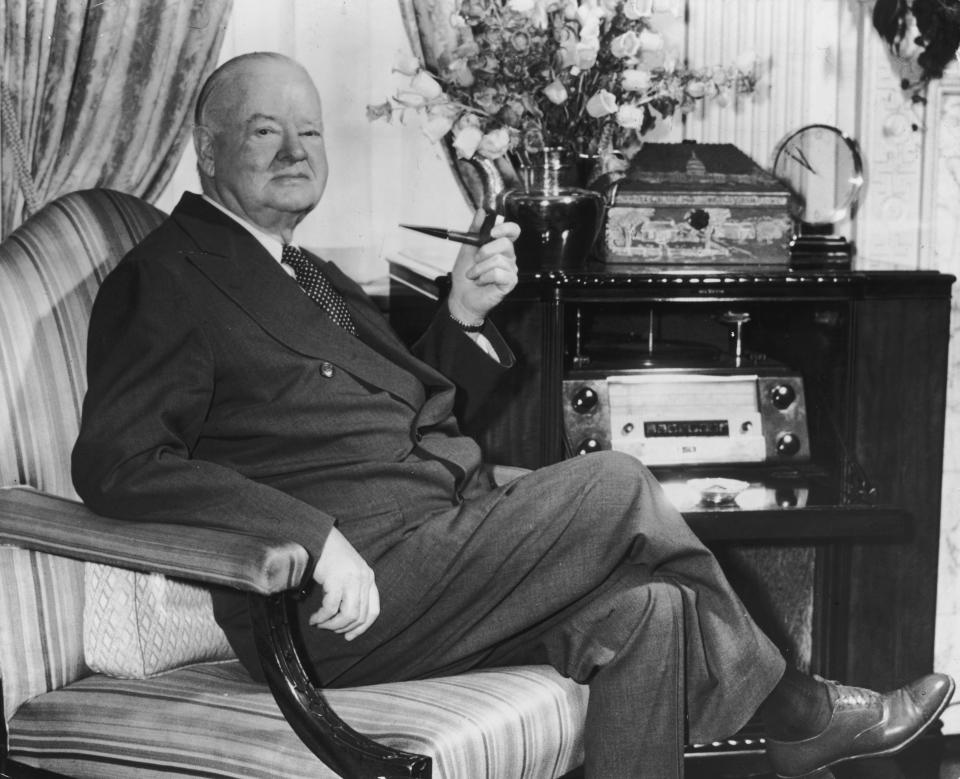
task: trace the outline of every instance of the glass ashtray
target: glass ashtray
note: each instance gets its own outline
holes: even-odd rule
[[[687,480],[686,484],[700,495],[701,503],[712,506],[719,506],[732,504],[741,493],[750,486],[750,482],[734,479],[716,477],[718,478],[701,478]]]

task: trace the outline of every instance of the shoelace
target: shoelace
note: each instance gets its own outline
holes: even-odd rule
[[[844,708],[882,706],[882,694],[869,689],[845,685],[814,675],[814,678],[821,682],[828,682],[833,685],[836,692],[836,697],[833,704],[837,709]]]

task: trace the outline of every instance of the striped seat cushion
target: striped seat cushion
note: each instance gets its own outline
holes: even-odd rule
[[[335,777],[299,742],[264,686],[253,683],[236,661],[193,666],[144,681],[92,676],[36,699],[22,707],[10,723],[11,758],[75,777],[160,777],[189,776],[246,777]],[[331,705],[350,725],[387,745],[434,757],[433,779],[546,779],[563,775],[582,762],[581,732],[587,704],[587,689],[542,666],[489,670],[447,678],[327,691]]]

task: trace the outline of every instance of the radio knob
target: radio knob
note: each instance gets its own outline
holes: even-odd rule
[[[600,442],[596,439],[591,437],[582,441],[578,446],[576,452],[577,455],[584,455],[600,451],[601,447]]]
[[[796,399],[796,392],[794,388],[787,384],[778,384],[771,388],[769,393],[771,401],[777,409],[784,410],[788,408]]]
[[[782,508],[789,508],[796,507],[799,501],[797,492],[795,489],[787,488],[779,488],[775,490],[775,501],[777,505]]]
[[[585,386],[576,391],[572,398],[572,406],[574,411],[579,414],[588,414],[595,410],[599,403],[599,397],[596,391],[590,387]]]
[[[786,456],[791,456],[798,453],[801,445],[799,437],[792,433],[784,433],[778,438],[776,446],[778,454]]]

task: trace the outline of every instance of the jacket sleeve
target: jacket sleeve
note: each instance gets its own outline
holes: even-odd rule
[[[477,413],[503,375],[513,367],[516,358],[489,317],[485,322],[482,334],[486,337],[500,357],[499,361],[493,359],[487,354],[451,319],[445,300],[439,307],[431,323],[421,338],[413,345],[412,350],[415,355],[441,372],[457,386],[457,393],[454,412],[461,422],[468,423]]]
[[[129,520],[190,523],[300,542],[313,556],[319,555],[334,520],[329,515],[278,490],[249,479],[233,469],[192,457],[209,407],[214,402],[216,365],[203,331],[202,316],[177,278],[159,262],[146,264],[124,260],[102,284],[91,316],[87,360],[88,389],[84,402],[80,432],[72,454],[73,481],[78,494],[96,513]]]

